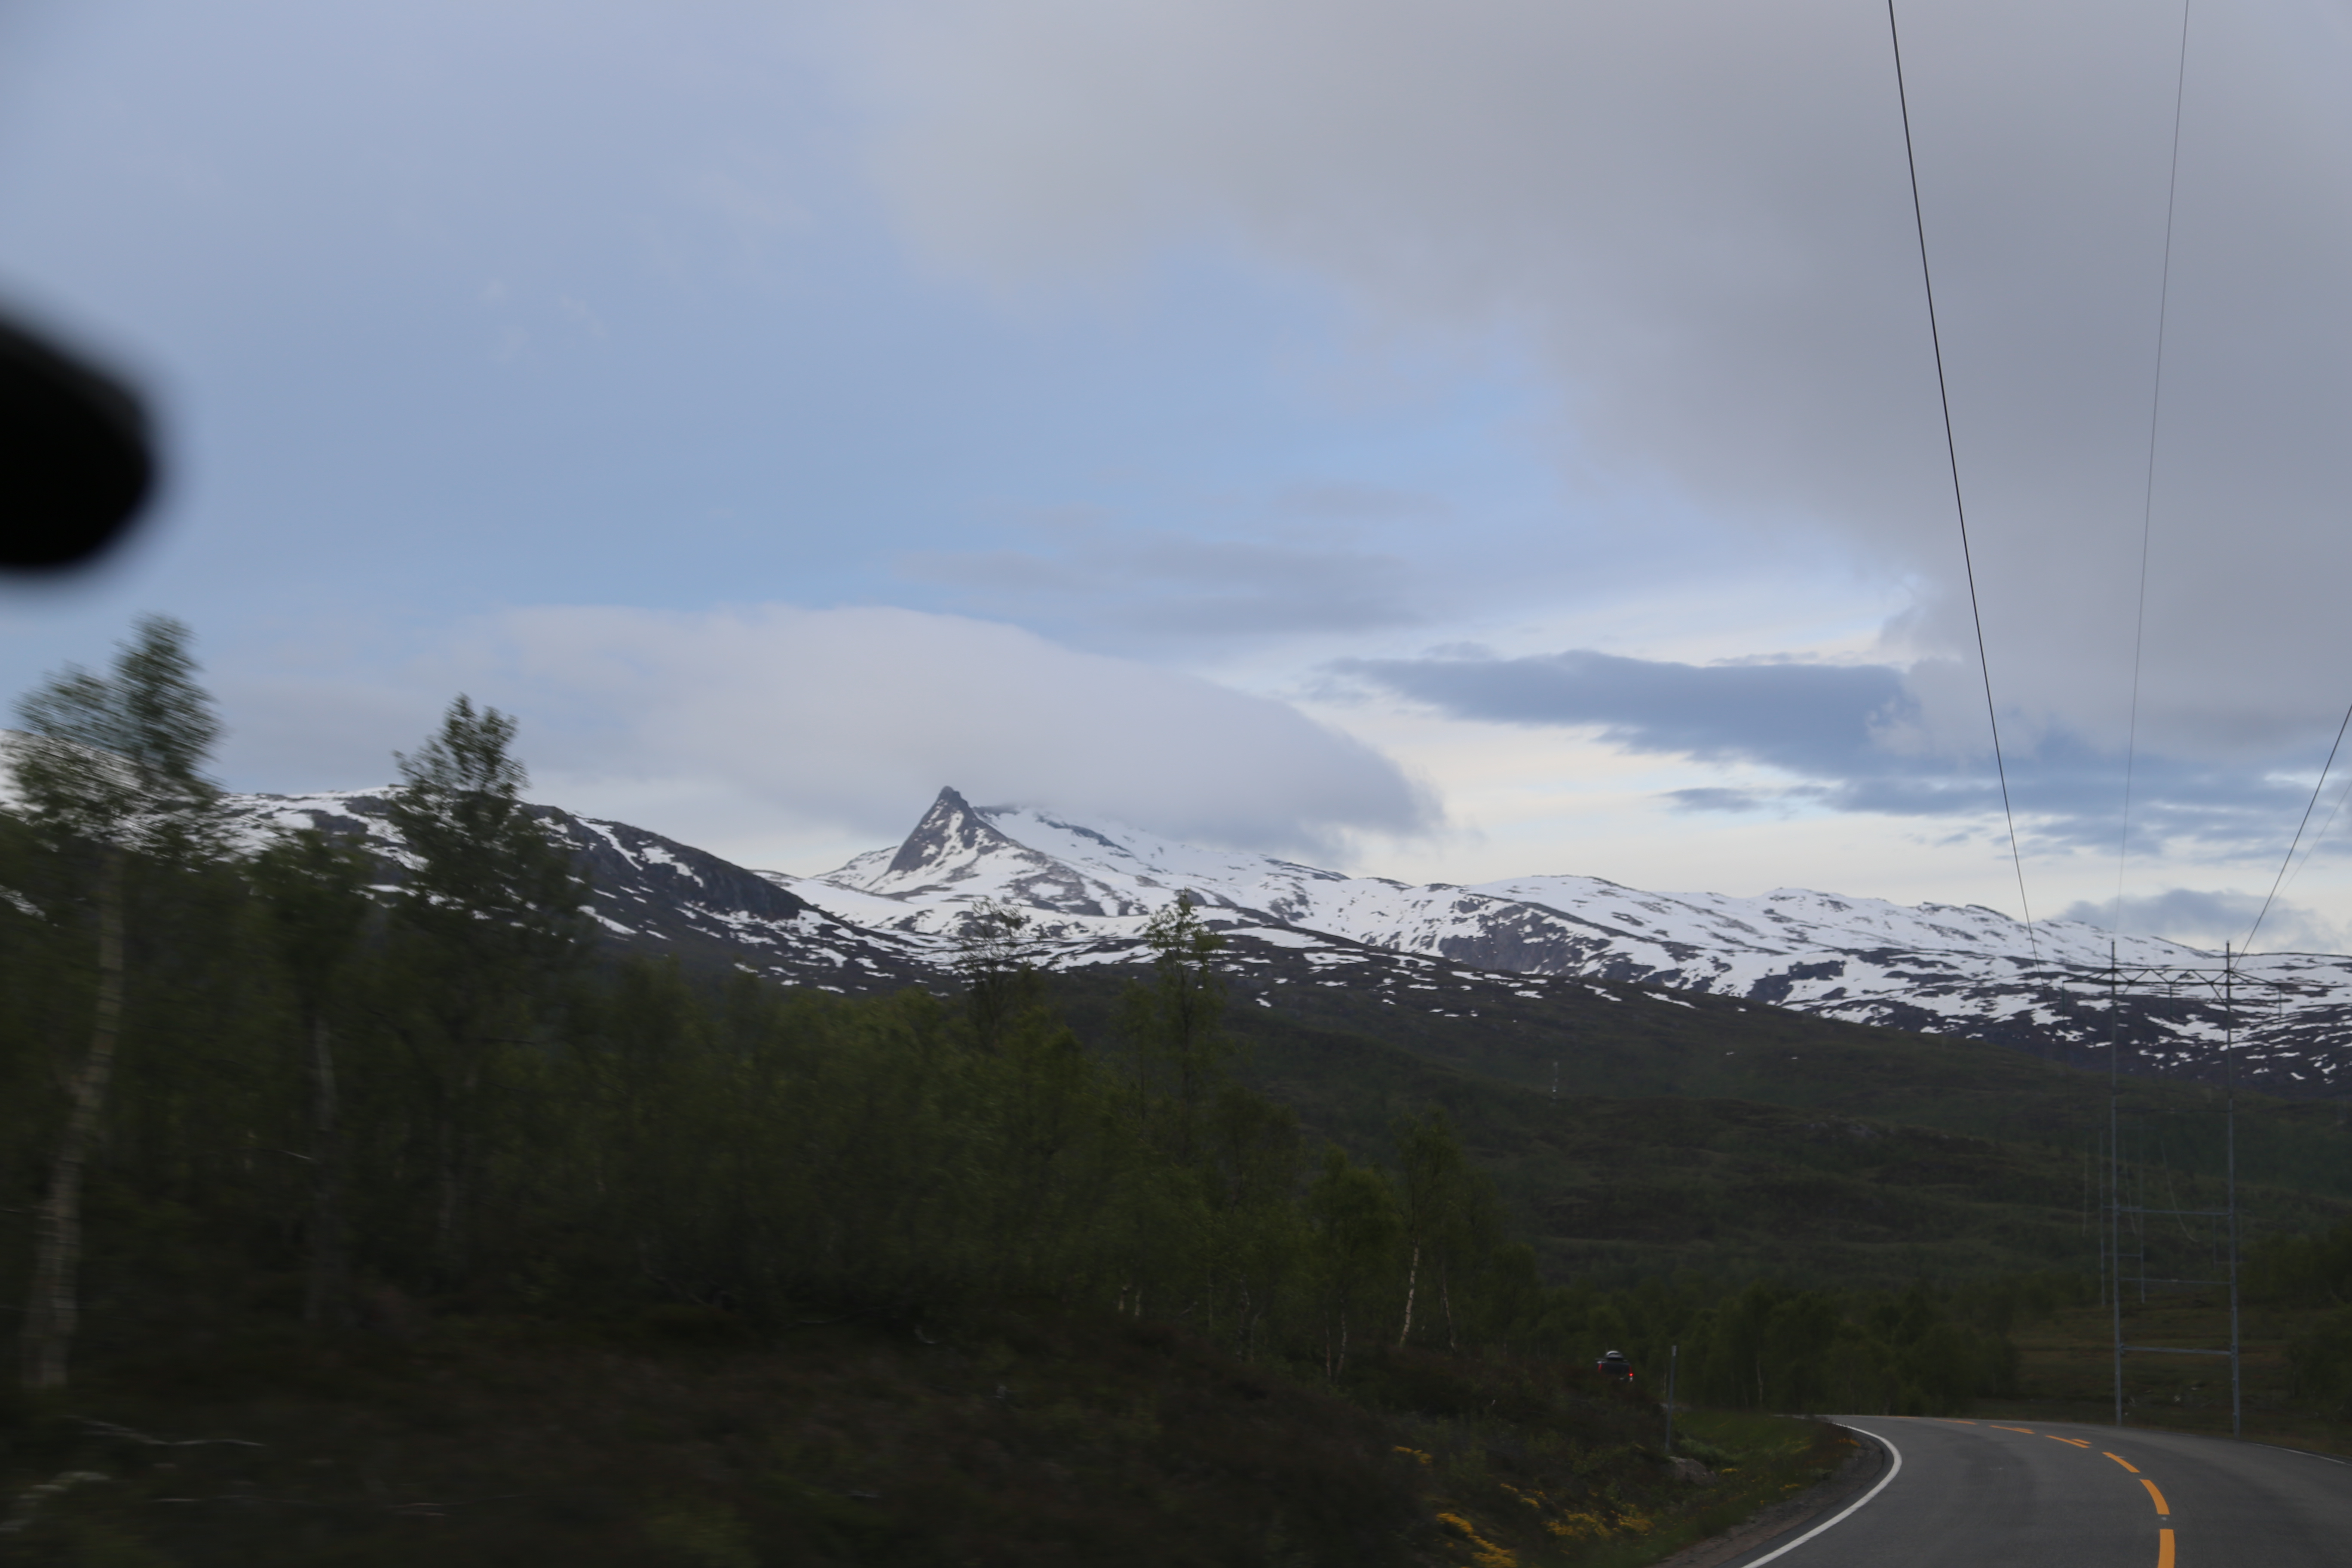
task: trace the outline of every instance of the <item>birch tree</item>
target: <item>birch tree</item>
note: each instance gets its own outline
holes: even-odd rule
[[[1307,1191],[1303,1206],[1310,1237],[1324,1328],[1326,1376],[1334,1382],[1343,1373],[1349,1345],[1350,1319],[1391,1261],[1402,1226],[1392,1187],[1378,1168],[1354,1165],[1336,1144],[1325,1151],[1323,1169]]]
[[[1032,917],[1013,903],[983,897],[969,910],[958,937],[955,966],[967,985],[967,1012],[978,1044],[985,1051],[995,1052],[1003,1047],[1008,1033],[1024,1015],[1044,1005],[1044,990],[1038,966],[1041,950]]]
[[[1450,1121],[1442,1109],[1432,1108],[1419,1120],[1399,1120],[1393,1130],[1398,1153],[1397,1183],[1406,1271],[1402,1321],[1397,1342],[1401,1348],[1411,1339],[1417,1312],[1427,1315],[1426,1298],[1433,1292],[1448,1350],[1456,1348],[1458,1334],[1450,1288],[1454,1279],[1473,1276],[1495,1244],[1500,1226],[1499,1206],[1490,1177],[1470,1166]]]
[[[373,864],[364,849],[310,828],[289,834],[257,858],[251,876],[268,910],[276,946],[294,994],[310,1068],[312,1202],[310,1268],[303,1316],[307,1323],[345,1327],[350,1317],[348,1233],[343,1201],[344,1165],[336,1067],[329,1008],[334,990],[374,906],[366,889]]]
[[[1156,1100],[1165,1106],[1165,1145],[1180,1164],[1190,1164],[1200,1153],[1202,1125],[1208,1102],[1223,1081],[1223,1072],[1234,1047],[1222,1026],[1228,991],[1215,962],[1226,941],[1202,922],[1193,895],[1187,891],[1150,919],[1142,936],[1153,953],[1154,978],[1150,984],[1129,983],[1122,1001],[1125,1028],[1136,1049],[1139,1083],[1148,1108]]]
[[[74,865],[79,909],[64,912],[87,918],[95,952],[97,984],[88,1048],[66,1078],[66,1118],[53,1152],[47,1188],[36,1214],[32,1279],[21,1333],[21,1378],[27,1388],[63,1387],[79,1319],[83,1189],[89,1151],[99,1129],[116,1061],[127,978],[126,884],[135,866],[184,864],[215,850],[217,787],[200,771],[219,731],[208,697],[196,683],[186,627],[168,616],[142,617],[107,676],[70,667],[24,700],[18,712],[26,732],[9,759],[25,816],[52,852]]]
[[[1458,1207],[1464,1172],[1461,1150],[1442,1110],[1432,1110],[1422,1122],[1401,1121],[1395,1129],[1399,1157],[1398,1192],[1407,1264],[1402,1320],[1397,1342],[1402,1349],[1411,1336],[1425,1253],[1434,1252]]]
[[[445,1279],[461,1272],[463,1220],[478,1161],[485,1152],[482,1121],[499,1068],[512,1047],[526,1037],[559,980],[578,958],[588,887],[567,852],[520,798],[528,773],[511,751],[517,721],[491,707],[478,710],[460,694],[435,734],[414,754],[394,754],[404,781],[387,816],[413,858],[393,912],[403,959],[424,1025],[410,1032],[431,1098],[436,1194],[431,1251]]]

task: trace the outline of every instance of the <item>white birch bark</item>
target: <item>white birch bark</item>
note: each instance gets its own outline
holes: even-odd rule
[[[62,1388],[68,1382],[70,1348],[79,1320],[79,1270],[82,1243],[81,1198],[89,1146],[95,1135],[113,1068],[124,993],[124,851],[110,846],[103,850],[98,887],[99,982],[90,1047],[70,1085],[68,1116],[53,1159],[48,1191],[37,1213],[35,1259],[21,1341],[23,1385],[29,1389]]]

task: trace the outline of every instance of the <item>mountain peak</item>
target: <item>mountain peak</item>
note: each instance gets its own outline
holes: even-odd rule
[[[952,786],[943,787],[928,812],[902,843],[877,881],[903,879],[923,879],[928,874],[936,875],[953,863],[965,862],[992,852],[1021,849],[1018,845],[992,826]]]

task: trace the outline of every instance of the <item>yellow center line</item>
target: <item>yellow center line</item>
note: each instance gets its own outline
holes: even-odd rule
[[[1998,1424],[1989,1424],[1992,1429],[2002,1430],[2029,1435],[2035,1435],[2032,1429],[2020,1427],[2001,1426]]]
[[[2103,1451],[2107,1458],[2120,1465],[2127,1470],[2135,1474],[2138,1474],[2137,1468],[2118,1455],[2109,1452]]]
[[[2073,1439],[2052,1434],[2042,1434],[2050,1439],[2071,1445],[2086,1450],[2089,1447],[2087,1440]]]
[[[2168,1527],[2159,1531],[2159,1552],[2158,1560],[2158,1568],[2175,1568],[2175,1543],[2174,1531]]]
[[[2168,1517],[2170,1511],[2168,1503],[2163,1495],[2152,1480],[2142,1476],[2142,1483],[2151,1497],[2158,1513],[2161,1516]]]

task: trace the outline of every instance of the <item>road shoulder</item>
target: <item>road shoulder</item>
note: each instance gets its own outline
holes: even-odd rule
[[[1768,1550],[1842,1508],[1878,1480],[1889,1462],[1884,1446],[1850,1427],[1840,1426],[1857,1439],[1857,1448],[1830,1478],[1803,1492],[1762,1510],[1731,1530],[1698,1542],[1655,1564],[1653,1568],[1724,1568]]]

